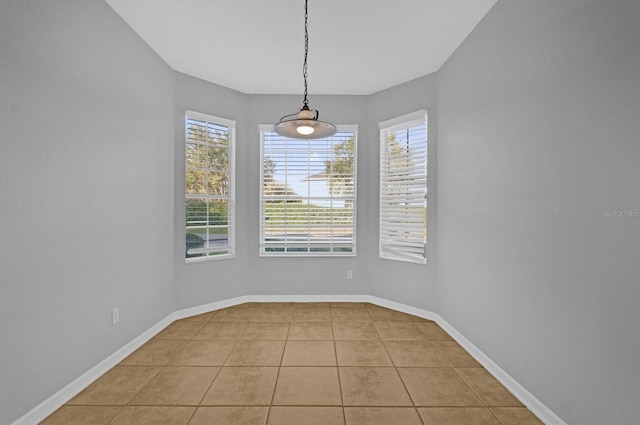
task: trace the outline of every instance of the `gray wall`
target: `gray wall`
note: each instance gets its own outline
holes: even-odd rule
[[[370,293],[383,298],[435,312],[437,296],[436,290],[437,238],[437,160],[437,81],[436,74],[431,74],[374,94],[369,97],[369,113],[368,122],[371,139],[368,148],[372,157],[368,165],[370,173],[366,186],[372,224],[369,235],[372,248],[369,267],[372,278],[369,283]],[[428,225],[427,233],[428,243],[427,266],[379,259],[378,252],[379,188],[379,163],[380,159],[379,138],[379,123],[383,121],[423,109],[428,111]]]
[[[150,327],[175,309],[172,224],[173,220],[173,73],[103,1],[58,1],[0,1],[0,408],[0,424],[12,422]],[[111,308],[120,307],[120,324],[110,325]]]
[[[358,165],[358,258],[276,259],[258,257],[258,197],[259,151],[258,124],[271,123],[300,106],[299,96],[247,95],[173,72],[101,1],[0,1],[0,235],[0,377],[0,424],[13,421],[174,310],[248,294],[371,294],[438,312],[569,424],[634,423],[639,416],[640,378],[635,359],[640,349],[639,218],[616,211],[640,210],[640,126],[637,117],[640,106],[640,16],[638,0],[500,1],[439,72],[369,96],[311,96],[311,103],[331,122],[360,125]],[[183,126],[184,108],[237,120],[237,202],[238,208],[237,259],[185,265],[183,258]],[[423,108],[429,111],[430,166],[429,265],[420,267],[377,259],[378,169],[378,122]],[[110,309],[120,306],[121,323],[110,326]],[[354,271],[353,281],[345,279],[348,268]]]
[[[357,257],[341,258],[269,258],[259,257],[259,200],[260,144],[258,124],[271,124],[278,121],[284,115],[296,112],[302,105],[302,96],[268,95],[251,95],[250,100],[250,108],[247,121],[250,167],[247,171],[249,185],[245,188],[251,210],[246,224],[249,230],[247,242],[248,253],[251,265],[249,280],[249,294],[277,295],[282,294],[319,295],[336,294],[362,294],[367,292],[368,271],[366,267],[367,245],[362,243],[370,218],[366,205],[366,197],[361,197],[362,184],[361,179],[368,166],[368,153],[366,147],[369,141],[369,135],[363,125],[367,117],[366,96],[309,96],[310,106],[321,111],[321,118],[336,124],[359,124],[358,141],[357,175]],[[353,270],[353,280],[346,280],[347,269]]]
[[[175,190],[177,279],[179,306],[185,308],[245,295],[347,295],[370,294],[428,309],[434,305],[435,269],[435,208],[430,213],[430,255],[433,260],[427,266],[393,262],[378,259],[379,122],[421,109],[429,109],[432,126],[429,131],[430,143],[430,184],[435,189],[435,149],[436,129],[435,120],[436,98],[435,76],[427,76],[371,96],[310,96],[310,104],[321,111],[322,118],[335,124],[359,124],[357,167],[357,258],[264,258],[259,256],[259,204],[260,142],[258,125],[276,123],[282,115],[294,112],[301,106],[301,96],[274,95],[246,95],[177,73],[176,86],[175,152],[176,160],[176,186]],[[184,241],[183,221],[184,213],[184,164],[184,109],[190,109],[237,121],[237,214],[236,259],[186,264],[181,258]],[[353,280],[346,280],[347,269],[353,271]],[[435,205],[435,190],[430,199]]]
[[[499,2],[438,73],[439,122],[438,191],[438,312],[517,380],[569,424],[637,424],[640,417],[640,369],[637,362],[640,345],[640,216],[640,119],[640,3],[636,0],[587,0],[541,1],[516,0]],[[631,216],[617,216],[608,210],[631,210]]]
[[[325,295],[372,294],[426,308],[432,300],[435,264],[405,267],[377,259],[379,153],[377,122],[420,109],[435,107],[434,77],[425,77],[374,96],[311,96],[312,103],[329,122],[359,125],[358,180],[358,256],[354,258],[277,259],[258,256],[259,139],[258,124],[271,123],[300,106],[300,96],[248,95],[171,71],[106,4],[100,1],[57,4],[40,1],[0,3],[1,92],[2,97],[0,174],[2,181],[0,291],[2,362],[0,423],[11,422],[66,385],[172,311],[249,294]],[[184,109],[188,109],[237,120],[237,256],[233,260],[184,264]],[[122,321],[114,327],[110,323],[111,308],[120,307]],[[398,107],[398,100],[408,91],[422,94]],[[346,280],[346,270],[353,270],[353,280]]]
[[[246,224],[249,214],[246,193],[247,181],[246,170],[251,158],[247,155],[248,145],[245,123],[248,105],[248,96],[239,92],[176,72],[175,77],[175,112],[174,151],[175,159],[174,230],[175,249],[177,304],[179,308],[186,308],[246,295],[249,269],[247,247],[245,242],[248,233]],[[184,259],[185,245],[185,207],[184,188],[185,110],[190,110],[236,121],[236,259],[230,259],[186,264]]]

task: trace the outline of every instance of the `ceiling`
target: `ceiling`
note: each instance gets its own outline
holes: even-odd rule
[[[304,50],[304,0],[299,0],[105,0],[167,64],[177,71],[249,94],[301,94],[303,90],[302,66]],[[309,56],[308,73],[309,94],[342,94],[367,95],[438,70],[494,4],[498,0],[309,0]]]

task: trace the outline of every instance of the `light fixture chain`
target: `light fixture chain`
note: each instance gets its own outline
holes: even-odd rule
[[[303,68],[304,86],[304,96],[303,105],[308,106],[307,94],[308,94],[307,82],[308,74],[308,58],[307,60],[308,54],[308,0],[305,0],[305,48]]]
[[[330,123],[319,121],[319,111],[308,107],[308,86],[307,82],[308,76],[308,51],[309,47],[308,24],[308,0],[305,0],[305,15],[304,30],[305,34],[304,47],[303,78],[304,76],[304,95],[303,106],[297,113],[283,116],[278,124],[274,126],[275,132],[283,136],[294,139],[319,139],[331,136],[335,134],[337,130],[336,126]]]

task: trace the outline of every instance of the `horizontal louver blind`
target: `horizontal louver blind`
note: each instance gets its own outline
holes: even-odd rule
[[[380,235],[379,246],[381,258],[425,264],[426,260],[427,186],[427,136],[426,119],[423,112],[420,118],[385,128],[381,123],[381,166],[380,189]]]
[[[260,240],[261,256],[332,256],[355,255],[355,205],[356,131],[340,132],[328,138],[312,140],[289,139],[270,131],[262,131],[262,158],[263,164],[260,206],[261,212]]]
[[[186,222],[186,239],[185,256],[188,261],[206,258],[228,258],[234,256],[234,241],[233,158],[234,122],[193,112],[186,113],[185,172]]]

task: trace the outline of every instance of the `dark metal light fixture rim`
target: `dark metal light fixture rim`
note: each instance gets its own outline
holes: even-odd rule
[[[337,131],[336,126],[330,123],[318,120],[302,119],[296,118],[297,113],[285,117],[294,117],[290,119],[282,119],[279,123],[274,126],[276,133],[286,137],[298,139],[318,139],[333,136]],[[300,134],[297,130],[299,126],[306,126],[314,128],[314,132],[308,135]]]

